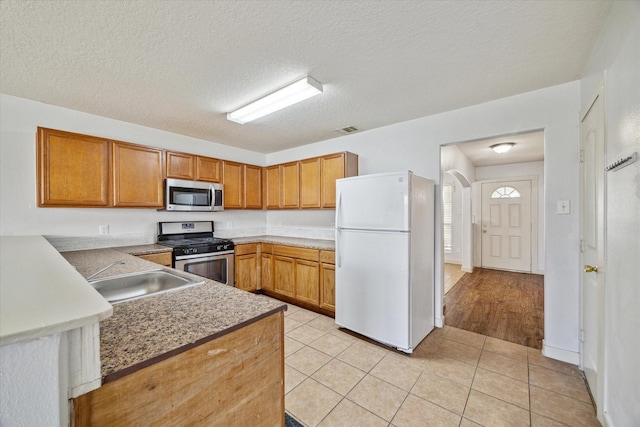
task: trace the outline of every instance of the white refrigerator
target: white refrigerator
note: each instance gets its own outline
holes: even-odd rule
[[[340,326],[410,354],[434,327],[434,181],[414,175],[410,171],[359,176],[336,180],[336,302],[335,323]]]

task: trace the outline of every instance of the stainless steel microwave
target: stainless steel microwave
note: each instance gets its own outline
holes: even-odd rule
[[[166,179],[165,187],[166,191],[165,196],[165,209],[169,211],[221,211],[224,209],[223,202],[223,184],[173,179]]]

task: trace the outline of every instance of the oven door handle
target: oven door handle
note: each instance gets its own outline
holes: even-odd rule
[[[229,250],[231,251],[227,251],[208,253],[204,253],[188,255],[176,256],[175,259],[177,261],[200,258],[208,258],[228,255],[232,255],[234,254],[234,250]]]

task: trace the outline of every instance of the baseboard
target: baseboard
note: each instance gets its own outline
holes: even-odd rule
[[[437,317],[434,319],[434,323],[435,327],[441,328],[443,327],[445,323],[445,319],[443,315],[442,317]]]
[[[472,266],[462,266],[460,270],[468,273],[472,273],[474,269],[474,267]]]
[[[605,411],[603,416],[604,420],[604,422],[603,427],[615,427],[615,425],[611,419],[608,412]]]
[[[579,365],[580,361],[580,357],[579,353],[549,346],[545,342],[543,338],[543,345],[542,354],[547,357],[558,360],[575,365]]]

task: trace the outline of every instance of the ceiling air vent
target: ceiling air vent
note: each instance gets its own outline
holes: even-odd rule
[[[360,130],[354,126],[350,126],[340,129],[336,129],[336,133],[337,132],[341,134],[346,135],[358,132]]]

